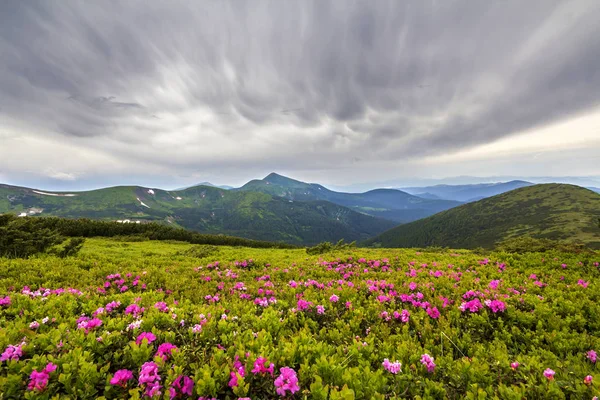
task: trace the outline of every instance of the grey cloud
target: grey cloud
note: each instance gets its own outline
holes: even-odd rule
[[[39,1],[0,3],[0,106],[2,114],[32,127],[41,135],[53,135],[85,147],[136,161],[152,162],[181,170],[220,169],[226,162],[243,169],[249,161],[271,169],[313,168],[341,168],[340,163],[350,166],[357,160],[417,157],[470,147],[578,114],[600,105],[600,37],[596,22],[600,19],[600,3],[594,0],[547,0],[487,2],[459,1],[228,1],[127,1],[88,2],[76,0],[51,2]]]

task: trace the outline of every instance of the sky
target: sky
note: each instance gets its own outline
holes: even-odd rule
[[[122,184],[174,188],[201,182],[238,185],[273,171],[306,181],[341,186],[429,182],[450,177],[600,177],[600,2],[596,0],[503,0],[499,1],[443,0],[187,1],[32,1],[0,1],[0,182],[54,190],[75,190]]]

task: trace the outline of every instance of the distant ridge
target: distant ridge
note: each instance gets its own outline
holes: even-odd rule
[[[313,183],[308,183],[289,178],[276,173],[271,173],[264,178],[253,180],[233,191],[250,191],[266,193],[293,201],[326,201],[350,208],[361,213],[366,214],[396,222],[410,222],[462,204],[456,201],[437,199],[428,199],[412,195],[397,189],[376,189],[361,193],[347,193],[333,191],[319,184]]]
[[[219,188],[226,190],[229,190],[234,188],[233,186],[225,185],[215,185],[209,182],[202,182],[200,183],[183,187],[174,190],[184,190],[197,186],[207,186]]]
[[[600,248],[600,195],[588,189],[572,185],[562,184],[539,184],[518,189],[451,209],[418,221],[396,227],[366,242],[367,245],[380,245],[384,247],[414,247],[437,246],[460,248],[492,247],[499,241],[513,237],[528,236],[539,238],[557,239],[583,243],[593,248]]]
[[[520,180],[515,180],[507,182],[489,183],[458,185],[448,185],[444,184],[432,186],[420,187],[409,187],[401,189],[409,193],[426,198],[433,198],[430,196],[435,196],[440,199],[444,199],[465,202],[475,201],[523,187],[531,186],[534,183]]]

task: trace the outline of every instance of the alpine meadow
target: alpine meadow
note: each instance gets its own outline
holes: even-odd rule
[[[0,3],[0,399],[337,400],[572,400],[600,399],[600,73],[600,2],[592,0],[545,0],[486,2],[420,0],[198,0],[138,0],[106,2],[28,0]]]

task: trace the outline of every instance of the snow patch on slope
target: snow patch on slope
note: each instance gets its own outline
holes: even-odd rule
[[[75,194],[67,194],[51,193],[34,190],[31,191],[34,192],[34,193],[48,196],[65,197],[71,197],[78,196]]]
[[[140,200],[139,196],[137,199],[139,201],[141,205],[145,207],[150,208],[150,207]]]

